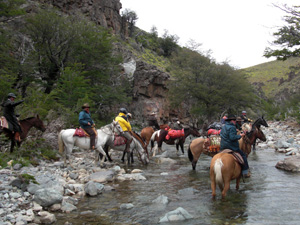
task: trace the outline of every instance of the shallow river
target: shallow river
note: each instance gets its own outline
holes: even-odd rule
[[[231,189],[227,194],[226,199],[222,201],[220,192],[218,188],[217,197],[214,201],[211,196],[209,173],[209,166],[211,158],[202,154],[194,172],[186,154],[182,156],[177,156],[175,146],[162,145],[163,149],[171,152],[172,158],[176,160],[178,164],[172,165],[156,164],[155,159],[151,159],[151,164],[144,168],[139,162],[135,162],[135,166],[129,169],[138,168],[143,170],[147,181],[129,181],[110,184],[115,186],[115,191],[106,192],[96,197],[86,197],[77,205],[78,210],[69,214],[57,214],[57,224],[63,224],[67,221],[73,224],[158,224],[159,220],[167,213],[181,207],[191,214],[194,218],[186,221],[167,223],[174,225],[215,224],[285,224],[292,225],[300,224],[300,215],[299,211],[300,201],[300,174],[286,172],[275,168],[276,163],[286,157],[283,153],[277,153],[272,149],[262,149],[258,146],[256,151],[251,153],[248,158],[252,177],[241,183],[239,192],[235,190],[235,181],[231,181]],[[161,195],[168,196],[169,203],[164,207],[159,207],[151,202]],[[121,203],[131,203],[135,206],[131,209],[120,209]],[[196,192],[182,191],[186,188],[194,188]],[[82,216],[80,212],[89,211],[93,212]],[[160,175],[164,172],[169,175]]]

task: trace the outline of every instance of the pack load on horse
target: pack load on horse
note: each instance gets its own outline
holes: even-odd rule
[[[219,135],[221,131],[223,124],[220,122],[213,122],[213,123],[209,125],[206,129],[207,129],[206,136],[215,135]]]
[[[183,155],[184,153],[184,144],[185,140],[189,135],[193,135],[195,137],[199,137],[201,136],[199,132],[196,128],[192,127],[188,127],[183,129],[184,136],[182,136],[182,131],[179,131],[179,136],[175,138],[170,137],[169,139],[166,139],[166,137],[170,131],[171,130],[161,129],[159,130],[154,132],[152,135],[151,140],[151,151],[153,151],[153,156],[155,156],[156,151],[156,147],[154,150],[154,142],[157,142],[158,152],[161,152],[161,147],[163,142],[164,142],[169,145],[173,145],[176,144],[177,153],[180,145]],[[177,132],[176,135],[178,135]]]
[[[200,137],[193,140],[192,141],[189,146],[188,151],[188,155],[189,159],[192,164],[192,167],[194,171],[197,163],[202,153],[209,156],[213,157],[218,152],[214,152],[210,151],[209,147],[210,147],[212,142],[209,140],[205,138]],[[262,141],[266,141],[266,138],[264,134],[260,128],[260,125],[264,124],[265,127],[267,124],[263,118],[262,116],[261,118],[257,119],[257,123],[253,123],[254,126],[250,127],[250,131],[245,132],[245,136],[239,140],[240,149],[244,151],[247,155],[251,153],[251,147],[256,140],[258,139]],[[249,129],[249,124],[245,125],[245,130]]]

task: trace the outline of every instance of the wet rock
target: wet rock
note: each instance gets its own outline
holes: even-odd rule
[[[130,203],[124,204],[126,203],[120,205],[120,209],[130,209],[134,207],[134,205]]]
[[[284,161],[280,161],[276,164],[276,168],[281,169],[292,172],[300,172],[300,157],[299,155],[297,156],[292,156],[283,160]]]
[[[167,222],[178,221],[186,220],[191,219],[194,217],[186,211],[186,210],[181,207],[180,207],[175,210],[167,213],[165,216],[160,219],[159,223]]]
[[[109,182],[114,180],[115,172],[111,170],[106,170],[108,171],[102,171],[94,173],[90,175],[89,180],[96,182],[103,183]]]
[[[167,196],[161,195],[159,197],[152,201],[152,203],[158,204],[159,205],[163,205],[163,206],[167,205],[169,201]]]
[[[56,218],[55,215],[50,213],[46,211],[41,211],[43,212],[39,212],[38,215],[40,216],[39,220],[44,224],[52,224],[56,222]]]
[[[48,207],[52,205],[57,203],[61,203],[63,198],[63,197],[60,192],[57,191],[50,188],[44,188],[46,189],[41,189],[37,190],[35,194],[34,199],[37,203],[44,207]]]

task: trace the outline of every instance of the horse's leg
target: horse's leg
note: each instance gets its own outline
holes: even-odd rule
[[[15,144],[15,140],[13,139],[11,139],[10,153],[13,153],[14,148]]]
[[[240,178],[242,177],[238,177],[236,180],[236,190],[239,190]]]
[[[213,199],[216,195],[216,183],[214,170],[213,166],[211,166],[210,171],[210,177],[211,183],[212,195]]]
[[[134,162],[133,150],[130,154],[131,160],[132,165]]]

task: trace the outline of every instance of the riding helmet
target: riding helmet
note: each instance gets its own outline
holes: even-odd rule
[[[9,99],[11,97],[16,98],[16,95],[13,93],[9,93],[8,96]]]
[[[120,108],[120,112],[126,114],[128,113],[126,109],[124,108]]]

